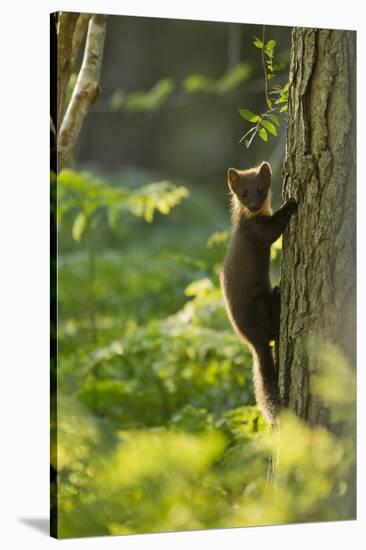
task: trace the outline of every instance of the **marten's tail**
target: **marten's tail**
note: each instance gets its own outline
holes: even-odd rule
[[[278,372],[275,365],[272,348],[268,345],[253,350],[253,376],[256,400],[257,404],[265,419],[272,424],[274,424],[279,411]]]

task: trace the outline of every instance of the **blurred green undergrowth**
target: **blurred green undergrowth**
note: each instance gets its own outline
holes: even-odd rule
[[[354,518],[354,431],[352,373],[337,349],[331,347],[316,361],[324,366],[324,377],[329,376],[329,363],[336,367],[337,377],[333,386],[319,376],[315,389],[335,406],[342,429],[338,438],[323,429],[309,428],[288,413],[281,419],[281,430],[269,431],[255,406],[252,389],[250,353],[233,333],[224,310],[218,279],[229,231],[227,211],[208,195],[184,182],[171,183],[155,174],[131,170],[108,176],[69,171],[61,173],[58,182],[59,245],[58,268],[58,445],[52,449],[52,465],[57,471],[58,490],[53,502],[58,508],[58,532],[60,537],[138,533]],[[278,464],[271,488],[267,487],[268,456],[277,456]],[[280,242],[272,252],[273,281],[278,278]],[[347,379],[351,391],[341,391]]]

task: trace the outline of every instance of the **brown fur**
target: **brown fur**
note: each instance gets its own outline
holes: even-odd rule
[[[270,282],[270,246],[283,232],[291,216],[297,209],[297,202],[292,198],[273,215],[270,205],[271,170],[269,163],[263,162],[260,166],[247,170],[237,170],[230,168],[228,172],[228,184],[231,192],[232,204],[232,234],[221,277],[221,284],[228,316],[236,333],[246,342],[253,354],[253,376],[257,403],[266,420],[274,423],[279,404],[278,387],[278,375],[274,360],[270,342],[277,339],[279,327],[280,304],[278,287],[272,290]]]

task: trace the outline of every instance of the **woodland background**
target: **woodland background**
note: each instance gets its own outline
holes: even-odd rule
[[[54,515],[60,537],[166,531],[327,520],[351,519],[355,514],[353,427],[354,423],[352,394],[344,395],[342,384],[349,374],[345,360],[329,348],[323,363],[335,365],[339,373],[332,395],[343,428],[339,438],[321,428],[310,428],[288,413],[281,429],[281,440],[264,424],[253,401],[250,353],[234,335],[224,312],[218,278],[230,228],[226,172],[229,166],[244,168],[269,159],[274,172],[273,207],[281,203],[281,170],[285,144],[285,119],[266,143],[257,136],[248,150],[240,139],[250,126],[238,113],[242,107],[261,113],[265,108],[263,70],[260,50],[253,45],[253,36],[262,37],[262,26],[109,16],[101,77],[101,94],[89,112],[69,164],[59,176],[57,213],[58,229],[58,375],[58,440],[52,456],[52,469],[58,471]],[[276,59],[285,66],[275,76],[280,86],[288,81],[291,28],[266,27],[266,40],[276,40]],[[269,456],[281,456],[275,482],[268,485]],[[280,242],[272,251],[273,284],[279,280]],[[317,391],[325,391],[320,379]]]

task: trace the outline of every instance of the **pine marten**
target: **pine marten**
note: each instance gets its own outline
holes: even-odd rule
[[[270,246],[280,237],[291,217],[297,211],[297,201],[291,197],[273,216],[270,205],[270,191],[272,175],[270,164],[263,161],[258,167],[246,170],[237,170],[231,167],[228,171],[228,183],[231,194],[232,206],[232,229],[230,242],[220,279],[227,313],[234,329],[249,347],[253,355],[253,376],[256,401],[265,419],[273,425],[279,408],[278,372],[270,342],[278,339],[280,316],[280,300],[279,287],[271,288],[270,277]]]

